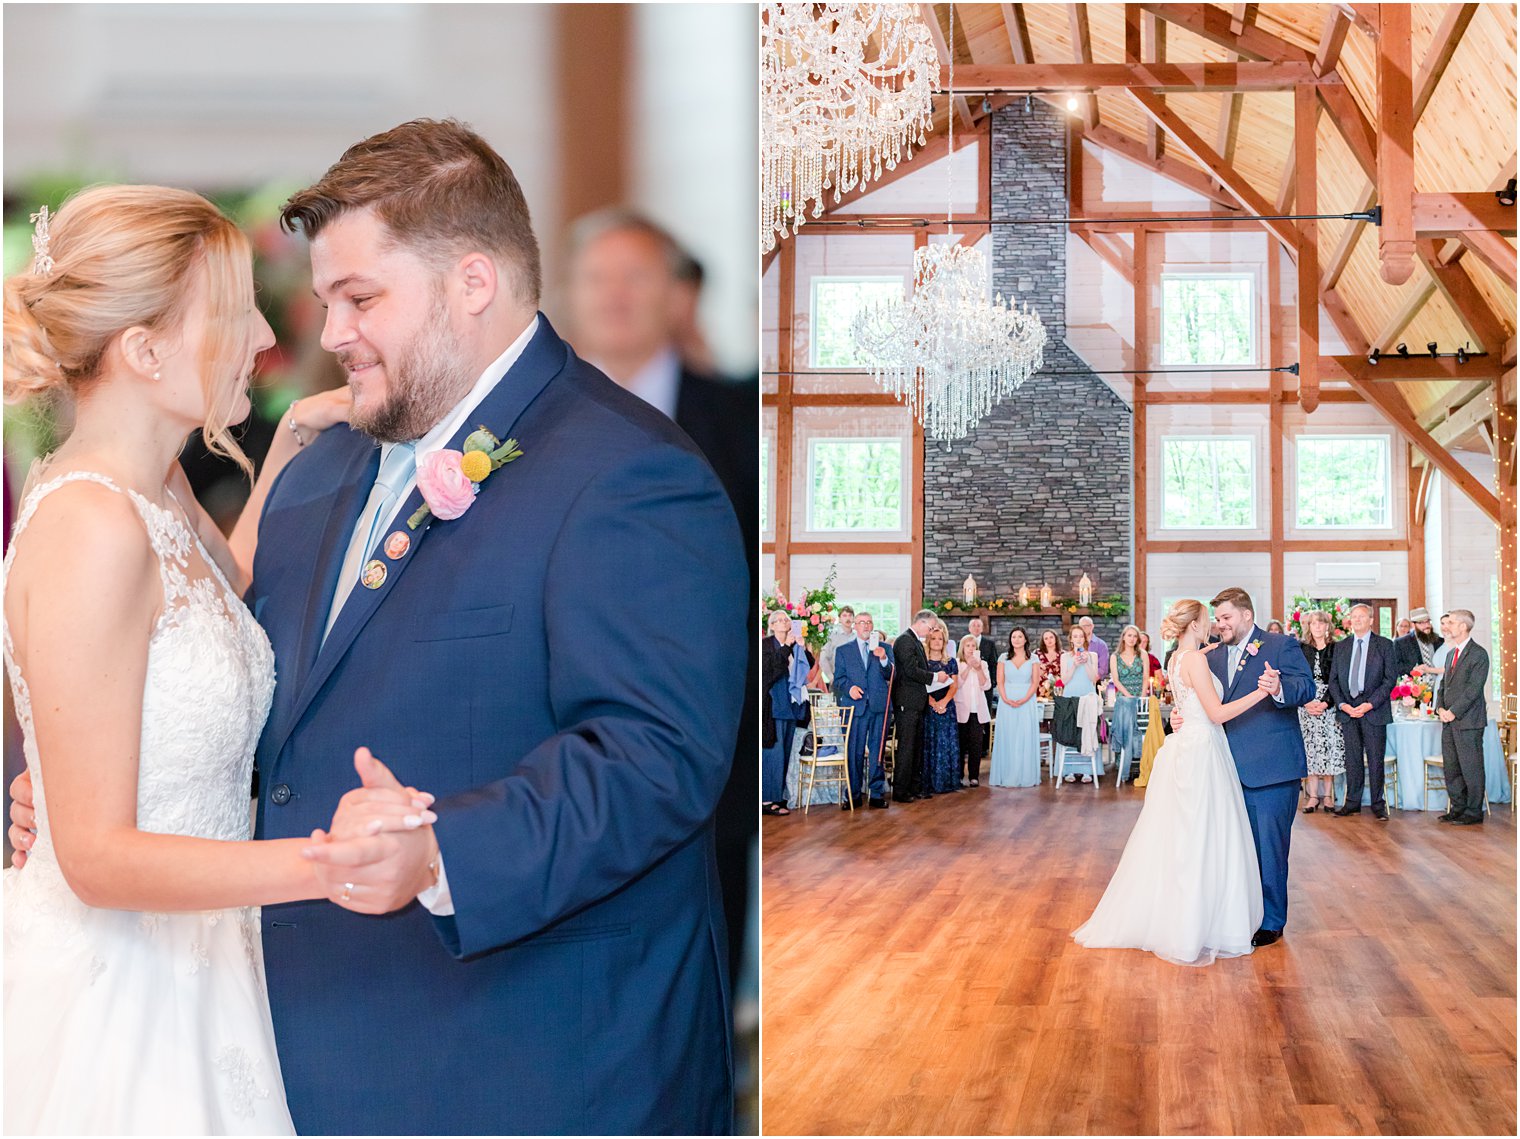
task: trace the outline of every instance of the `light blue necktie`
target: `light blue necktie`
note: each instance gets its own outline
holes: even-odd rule
[[[359,580],[365,558],[373,547],[380,527],[386,522],[400,503],[402,493],[415,476],[416,466],[415,443],[398,443],[390,445],[382,461],[365,507],[356,525],[337,583],[324,637],[330,632],[348,597]]]
[[[866,641],[856,640],[859,646],[863,668],[868,666],[868,644]]]

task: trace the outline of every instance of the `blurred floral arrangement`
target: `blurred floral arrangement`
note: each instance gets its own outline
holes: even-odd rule
[[[1333,600],[1316,601],[1303,591],[1294,594],[1285,628],[1286,633],[1301,641],[1309,640],[1309,632],[1305,619],[1309,613],[1322,609],[1332,617],[1330,633],[1331,641],[1336,641],[1349,632],[1349,616],[1351,605],[1349,599],[1344,597]]]
[[[985,610],[995,614],[1005,612],[1022,614],[1065,611],[1073,614],[1082,613],[1098,617],[1114,617],[1126,615],[1130,610],[1124,595],[1115,594],[1095,599],[1084,608],[1077,599],[1055,597],[1047,610],[1036,601],[1021,606],[1016,598],[980,597],[973,603],[968,604],[963,597],[924,598],[922,607],[943,615],[975,614]]]
[[[1408,675],[1400,677],[1390,693],[1391,700],[1395,702],[1395,711],[1401,710],[1406,717],[1423,717],[1433,701],[1435,692],[1434,684],[1424,666],[1415,666]]]
[[[762,597],[762,623],[774,612],[783,611],[803,623],[804,643],[814,654],[822,649],[831,636],[838,613],[836,588],[837,566],[831,566],[822,586],[805,591],[800,602],[789,601],[781,592],[778,582],[774,591]]]

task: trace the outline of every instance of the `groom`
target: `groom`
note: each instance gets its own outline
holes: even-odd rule
[[[1254,687],[1270,692],[1272,699],[1263,701],[1224,725],[1241,783],[1262,879],[1263,923],[1252,939],[1253,946],[1271,945],[1282,937],[1287,915],[1287,882],[1291,828],[1296,814],[1301,779],[1307,776],[1307,762],[1296,707],[1315,698],[1315,685],[1298,641],[1286,635],[1266,633],[1255,624],[1252,600],[1244,590],[1229,587],[1211,601],[1223,646],[1207,654],[1211,669],[1223,686],[1223,701],[1227,703]],[[1172,728],[1181,727],[1181,714],[1173,710]]]

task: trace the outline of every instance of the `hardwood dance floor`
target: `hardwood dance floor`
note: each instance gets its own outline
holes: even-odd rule
[[[1140,807],[1143,791],[1103,787],[980,788],[852,817],[832,806],[763,821],[762,1124],[765,1134],[1516,1134],[1516,825],[1504,803],[1483,827],[1447,828],[1430,813],[1394,811],[1392,822],[1300,814],[1294,827],[1289,922],[1284,942],[1205,968],[1175,967],[1139,951],[1085,950],[1069,939],[1101,896]]]

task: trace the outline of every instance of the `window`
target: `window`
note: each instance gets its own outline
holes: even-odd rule
[[[1162,439],[1162,529],[1250,529],[1256,527],[1254,471],[1255,440],[1251,437],[1215,436],[1207,437],[1170,437]]]
[[[1372,436],[1300,436],[1296,441],[1297,464],[1296,525],[1302,528],[1391,528],[1389,436]]]
[[[874,629],[882,633],[883,637],[889,640],[894,639],[902,631],[901,616],[901,602],[896,599],[864,599],[844,601],[858,614],[865,612],[872,614]]]
[[[1163,364],[1170,366],[1220,366],[1256,364],[1254,339],[1254,277],[1249,274],[1215,275],[1162,275],[1162,322]]]
[[[816,531],[900,531],[903,527],[903,440],[899,438],[815,438],[809,441],[808,529]]]
[[[901,300],[904,295],[904,282],[901,276],[877,277],[817,277],[813,279],[810,348],[810,366],[818,368],[857,368],[866,363],[857,352],[850,325],[860,310],[891,300]]]

